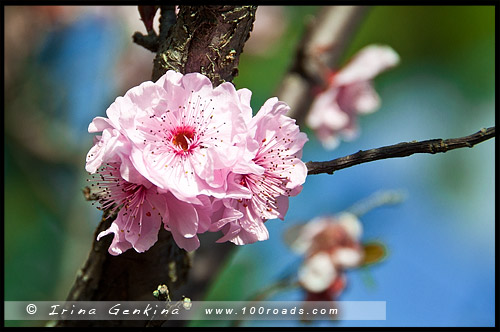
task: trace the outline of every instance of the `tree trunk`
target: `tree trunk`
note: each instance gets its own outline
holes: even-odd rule
[[[171,6],[161,6],[160,31],[157,54],[154,63],[152,79],[155,81],[168,70],[172,69],[182,73],[199,72],[209,77],[215,86],[225,81],[231,81],[238,73],[237,67],[242,50],[252,28],[255,17],[256,6],[181,6],[175,23],[171,20],[175,17]],[[169,232],[161,229],[157,243],[145,253],[138,253],[131,249],[118,256],[112,256],[107,252],[113,236],[104,237],[100,242],[96,241],[97,234],[109,227],[114,218],[105,218],[106,211],[95,233],[91,251],[83,267],[78,271],[76,280],[67,298],[68,301],[142,301],[155,300],[152,293],[161,284],[166,284],[170,291],[170,295],[173,300],[180,298],[176,291],[186,280],[191,266],[191,256],[185,251],[178,248]],[[144,326],[149,322],[139,321],[68,321],[57,321],[56,326]]]

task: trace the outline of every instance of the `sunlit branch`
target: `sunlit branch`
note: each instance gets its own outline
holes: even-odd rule
[[[329,161],[319,162],[310,161],[306,163],[308,170],[308,175],[325,173],[332,174],[338,170],[369,162],[384,159],[406,157],[418,153],[427,153],[432,154],[439,153],[443,153],[454,149],[467,147],[471,148],[475,145],[491,138],[495,137],[495,127],[491,127],[486,129],[482,129],[474,134],[464,137],[448,139],[435,139],[423,141],[416,141],[399,143],[394,145],[362,151],[343,157]]]

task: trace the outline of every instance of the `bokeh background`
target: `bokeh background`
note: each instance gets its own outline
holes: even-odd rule
[[[77,270],[86,258],[100,214],[81,194],[87,177],[84,167],[85,156],[93,141],[86,128],[94,116],[102,116],[115,98],[151,76],[153,54],[131,42],[133,31],[145,32],[136,7],[67,7],[8,7],[4,8],[5,39],[4,164],[5,300],[64,300],[72,284]],[[377,191],[392,189],[403,190],[408,196],[401,205],[377,208],[361,218],[364,228],[363,241],[378,240],[385,244],[389,252],[383,263],[347,272],[347,288],[338,300],[387,300],[387,321],[350,321],[302,323],[297,321],[245,321],[242,326],[492,326],[495,322],[495,190],[495,138],[470,149],[460,149],[437,155],[419,155],[364,164],[337,172],[333,175],[316,175],[308,177],[301,194],[293,198],[285,221],[273,220],[266,223],[270,232],[270,240],[237,248],[214,279],[205,300],[244,300],[281,276],[295,271],[302,260],[283,243],[283,232],[292,225],[308,221],[318,215],[335,214]],[[393,6],[372,7],[362,22],[345,52],[344,62],[364,46],[374,43],[391,45],[401,56],[401,65],[375,78],[374,84],[382,99],[382,106],[376,113],[360,118],[361,135],[356,141],[342,143],[335,151],[325,151],[308,129],[303,127],[310,139],[305,145],[303,160],[329,160],[359,151],[405,141],[464,136],[495,124],[495,8],[491,6]],[[320,7],[266,7],[259,7],[254,30],[240,60],[240,73],[234,82],[237,88],[247,87],[253,91],[252,105],[255,111],[273,94],[291,62],[305,25]],[[274,295],[270,300],[301,300],[304,295],[299,288]],[[190,325],[227,325],[231,323],[194,321]],[[5,322],[17,326],[42,325],[43,322]],[[206,241],[201,246],[217,246]]]

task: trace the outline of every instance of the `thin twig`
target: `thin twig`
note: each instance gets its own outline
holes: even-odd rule
[[[474,134],[464,137],[448,139],[435,139],[423,141],[404,142],[389,146],[362,151],[343,157],[329,161],[321,162],[315,162],[311,161],[306,163],[308,170],[308,175],[325,173],[332,174],[336,171],[342,169],[365,163],[382,159],[406,157],[416,153],[428,153],[432,154],[439,153],[443,153],[454,149],[466,147],[472,148],[475,145],[491,138],[495,137],[495,127],[491,127],[486,129],[482,129]]]
[[[159,45],[159,41],[158,37],[155,32],[152,30],[147,34],[149,35],[145,35],[139,32],[135,32],[132,37],[133,38],[133,42],[141,46],[142,46],[152,52],[156,53],[158,50]]]
[[[407,195],[404,191],[400,190],[382,190],[384,191],[379,191],[362,200],[357,202],[347,209],[346,211],[353,214],[359,218],[364,215],[370,211],[382,206],[389,205],[393,205],[398,204],[404,201]]]
[[[139,32],[135,32],[132,37],[133,38],[133,42],[145,48],[154,53],[158,52],[160,41],[166,39],[168,35],[170,28],[174,25],[176,21],[175,6],[160,6],[160,27],[159,36],[153,29],[149,30],[147,36]],[[154,11],[156,12],[156,8]]]
[[[160,21],[159,34],[159,40],[165,41],[167,38],[170,30],[176,22],[176,19],[175,6],[160,6],[160,16],[159,23]]]

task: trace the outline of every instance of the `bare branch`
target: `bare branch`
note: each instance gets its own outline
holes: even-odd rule
[[[443,153],[454,149],[466,147],[472,148],[475,145],[491,138],[495,137],[495,127],[491,127],[486,129],[482,129],[476,133],[468,136],[443,140],[444,139],[435,139],[418,142],[418,141],[400,143],[393,145],[364,151],[360,151],[354,154],[328,161],[322,162],[307,162],[306,165],[308,169],[308,175],[325,173],[332,174],[336,171],[342,169],[369,162],[382,159],[406,157],[416,153],[428,153],[432,154],[439,153]]]

